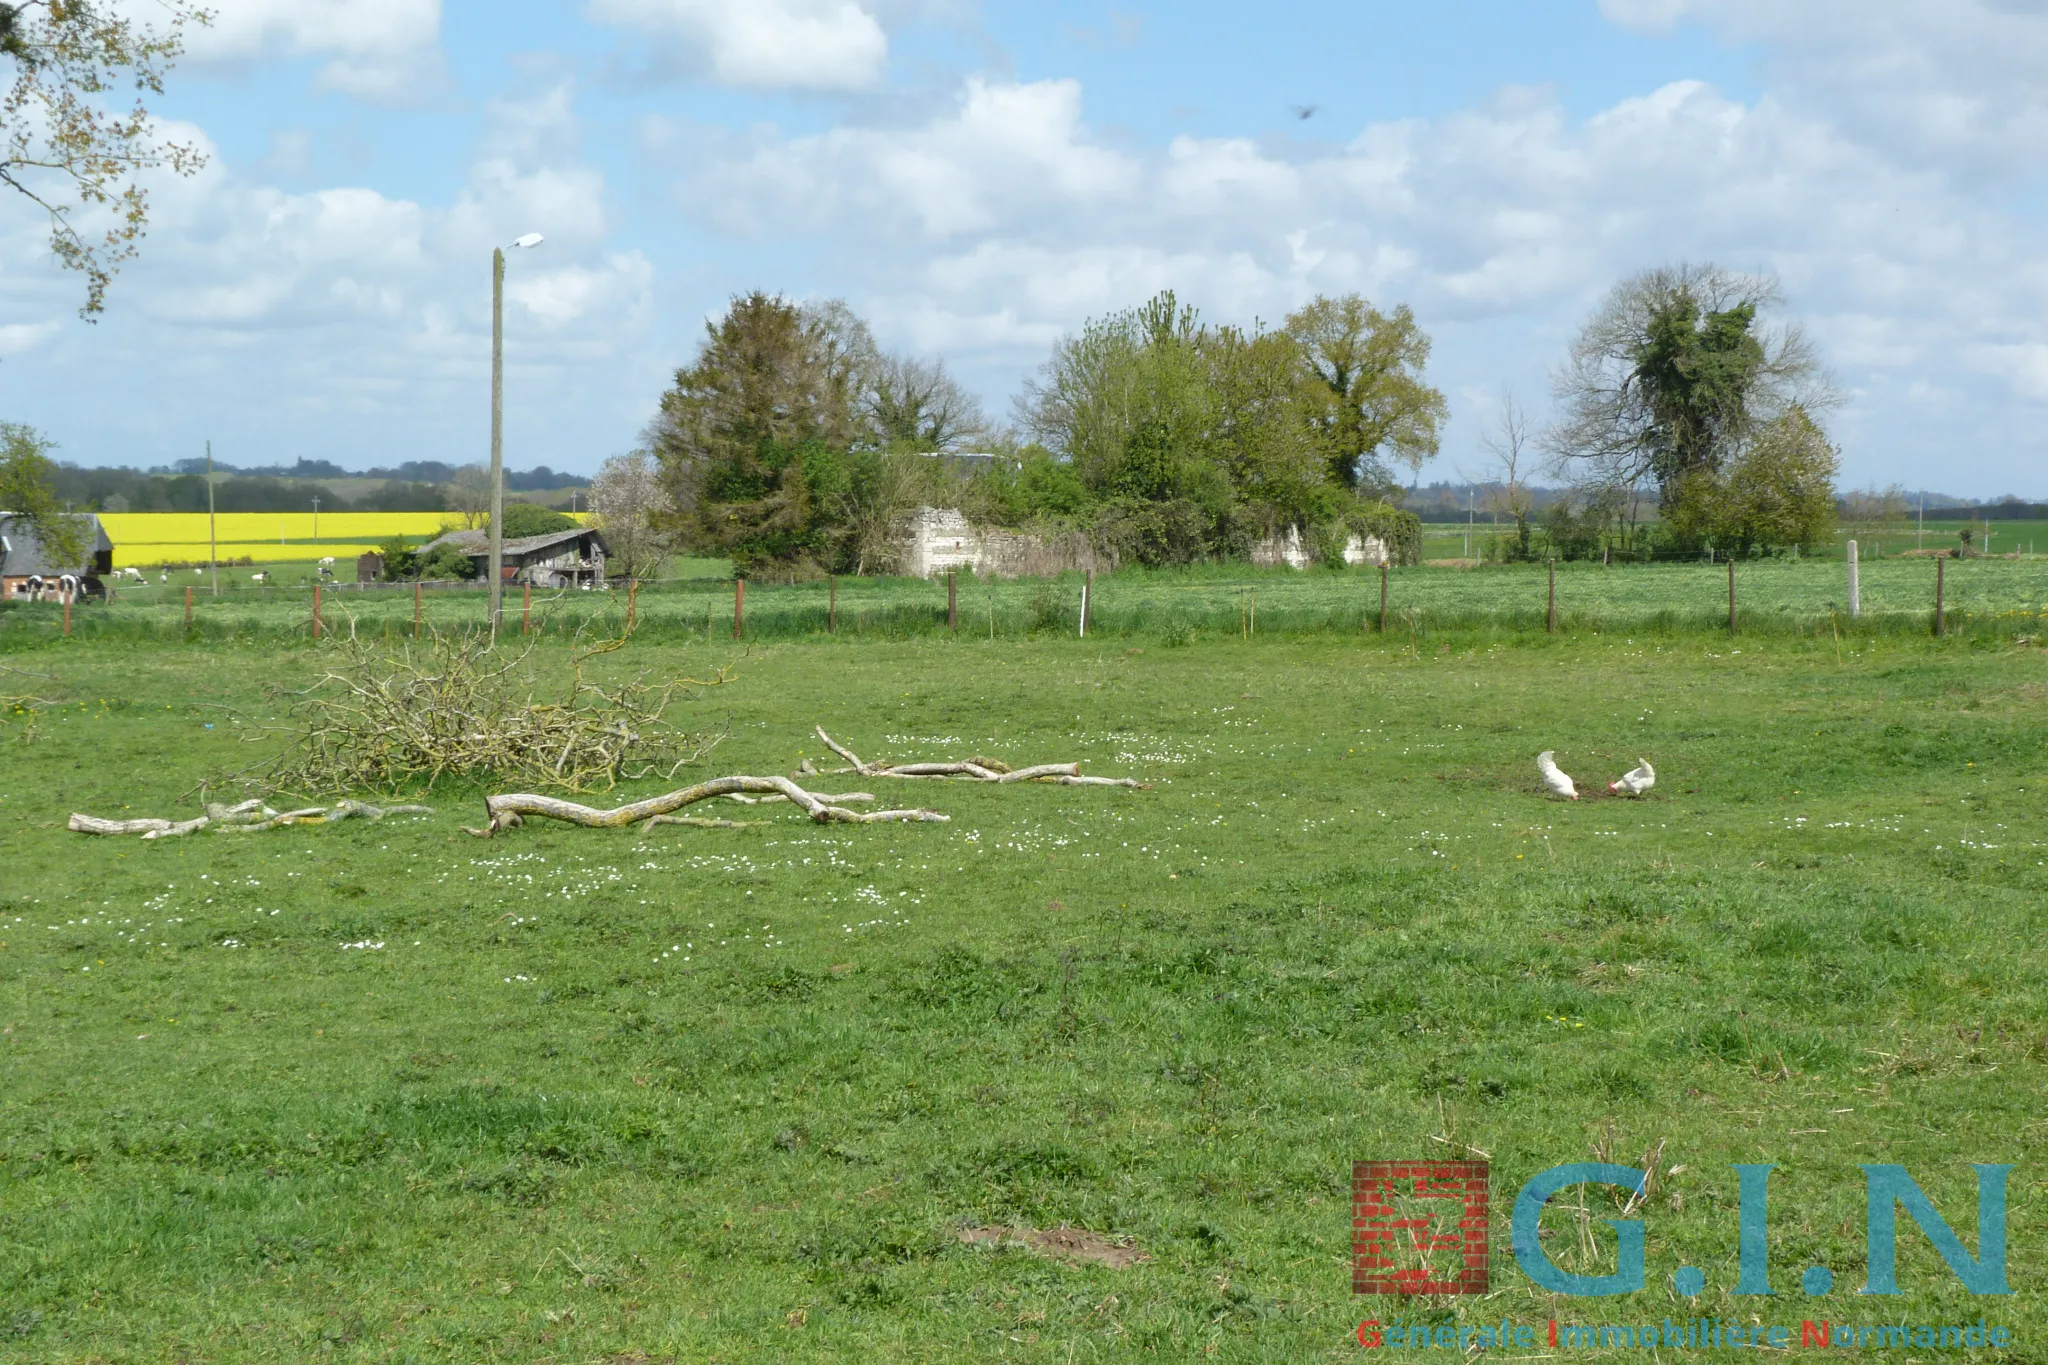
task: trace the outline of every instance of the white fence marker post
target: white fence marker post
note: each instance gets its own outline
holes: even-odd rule
[[[1849,615],[1854,619],[1860,615],[1860,574],[1858,541],[1849,539],[1846,546],[1847,578],[1847,603]]]

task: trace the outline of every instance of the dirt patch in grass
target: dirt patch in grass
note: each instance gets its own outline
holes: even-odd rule
[[[1071,1264],[1093,1264],[1121,1270],[1151,1259],[1133,1240],[1118,1240],[1097,1232],[1065,1226],[1047,1230],[997,1226],[992,1227],[970,1226],[960,1229],[958,1236],[963,1243],[980,1246],[1024,1246],[1040,1254]]]

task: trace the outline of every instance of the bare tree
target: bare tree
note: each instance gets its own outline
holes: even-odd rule
[[[673,524],[672,508],[656,461],[649,451],[638,450],[606,459],[592,483],[590,493],[594,521],[603,534],[611,562],[626,578],[651,579],[674,548],[663,527]]]
[[[452,499],[465,529],[479,529],[488,523],[491,504],[492,486],[488,469],[480,464],[470,464],[457,469],[452,482]]]
[[[862,412],[878,444],[888,448],[925,453],[953,452],[986,439],[989,427],[977,400],[946,372],[943,362],[882,355],[869,373],[862,397]]]
[[[1531,557],[1531,518],[1534,497],[1525,481],[1533,457],[1533,439],[1530,419],[1511,388],[1502,388],[1491,427],[1481,439],[1482,446],[1494,457],[1492,487],[1486,498],[1497,523],[1503,513],[1514,522],[1515,532],[1510,557],[1524,559]]]

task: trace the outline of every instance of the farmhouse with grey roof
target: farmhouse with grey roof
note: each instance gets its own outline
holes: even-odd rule
[[[58,562],[24,517],[0,510],[0,600],[26,600],[30,595],[32,579],[43,580],[46,595],[56,592],[56,582],[66,573],[79,576],[84,595],[100,595],[105,591],[100,576],[112,573],[113,545],[96,515],[88,513],[75,514],[81,530],[80,542],[84,548],[77,562]]]
[[[599,531],[585,527],[538,535],[507,539],[503,544],[504,578],[545,588],[602,587],[605,581],[605,565],[608,549]],[[479,578],[488,573],[489,539],[486,530],[459,530],[446,533],[420,549],[422,557],[439,547],[452,546],[468,556],[476,566]]]

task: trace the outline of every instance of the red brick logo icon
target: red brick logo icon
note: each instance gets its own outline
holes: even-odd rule
[[[1485,1294],[1488,1288],[1489,1167],[1487,1162],[1454,1161],[1358,1162],[1353,1167],[1353,1291],[1357,1293],[1413,1295],[1424,1294]]]

